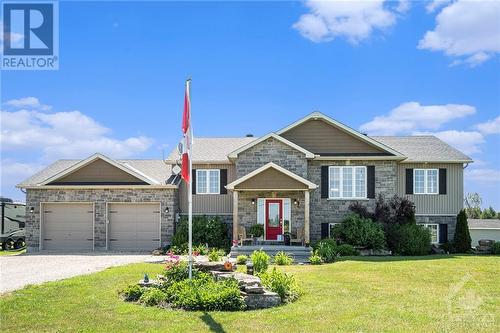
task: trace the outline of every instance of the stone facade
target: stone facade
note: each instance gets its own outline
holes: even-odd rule
[[[174,225],[174,216],[178,209],[178,189],[129,189],[28,189],[26,195],[27,218],[26,221],[26,239],[29,251],[39,251],[40,227],[40,218],[41,214],[40,209],[41,203],[74,202],[91,202],[95,204],[94,231],[94,246],[96,251],[101,250],[106,250],[106,203],[119,202],[160,202],[162,207],[161,218],[161,238],[162,244],[169,244],[173,235]],[[29,211],[30,207],[34,207],[34,213],[30,215]],[[165,207],[169,207],[169,213],[165,212]]]
[[[252,204],[252,199],[263,198],[291,198],[291,229],[294,234],[296,228],[304,228],[304,192],[300,191],[286,191],[284,192],[240,192],[238,199],[238,223],[248,229],[253,224],[257,223],[257,203]],[[295,198],[299,201],[299,206],[293,204]]]
[[[240,153],[236,162],[236,173],[237,179],[249,173],[270,162],[273,162],[278,165],[304,178],[307,178],[307,159],[305,158],[305,154],[273,138],[270,138]]]
[[[456,218],[458,218],[454,215],[448,216],[436,216],[426,215],[428,216],[421,215],[417,215],[416,220],[418,224],[447,224],[448,226],[448,241],[452,241],[453,240],[456,227]]]
[[[353,161],[349,164],[345,161],[311,161],[308,166],[308,175],[307,179],[318,185],[321,185],[321,166],[342,166],[346,165],[361,166],[366,166],[371,165],[375,166],[375,196],[382,194],[386,197],[391,197],[396,194],[397,188],[397,163],[394,161]],[[312,241],[317,240],[321,238],[321,223],[340,222],[349,211],[348,206],[355,201],[359,201],[366,205],[370,209],[374,209],[375,199],[351,200],[333,200],[325,198],[321,198],[321,188],[311,192],[310,207],[310,237]]]

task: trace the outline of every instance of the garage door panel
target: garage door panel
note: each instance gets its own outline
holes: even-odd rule
[[[93,250],[93,204],[89,203],[51,203],[49,204],[43,204],[42,239],[42,248],[48,250]]]
[[[151,250],[158,247],[160,239],[159,233],[160,217],[160,205],[157,203],[125,203],[123,204],[109,204],[108,208],[109,214],[109,248],[112,250]]]

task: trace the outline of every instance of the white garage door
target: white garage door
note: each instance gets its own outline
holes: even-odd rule
[[[108,204],[109,236],[109,241],[108,245],[110,250],[129,250],[134,251],[141,250],[145,250],[149,251],[160,247],[160,203],[139,203],[141,204],[126,203],[114,204]]]
[[[42,223],[42,249],[49,250],[93,250],[93,217],[94,215],[92,203],[47,203],[42,205],[43,212]]]

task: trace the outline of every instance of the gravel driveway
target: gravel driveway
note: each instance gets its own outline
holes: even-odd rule
[[[150,254],[128,254],[114,253],[98,254],[94,253],[72,254],[52,254],[42,253],[40,254],[26,254],[11,256],[0,256],[0,293],[4,293],[12,290],[20,289],[29,284],[40,284],[45,282],[58,280],[79,275],[87,274],[103,270],[109,267],[141,262],[150,257]]]

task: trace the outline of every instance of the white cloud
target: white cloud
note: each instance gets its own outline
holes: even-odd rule
[[[480,182],[488,183],[495,182],[500,182],[500,170],[490,169],[465,169],[465,179],[468,180],[472,180]]]
[[[400,0],[398,3],[398,4],[395,9],[397,12],[403,14],[409,11],[411,7],[411,1],[407,0]]]
[[[485,142],[483,135],[481,133],[474,131],[468,131],[446,130],[447,131],[429,132],[415,132],[411,134],[418,135],[433,135],[454,147],[460,151],[466,154],[470,154],[477,153],[481,152],[479,145]]]
[[[51,107],[47,105],[41,104],[38,98],[34,97],[23,97],[25,98],[16,99],[5,102],[5,105],[10,106],[16,108],[29,108],[42,110],[46,111],[51,109]]]
[[[428,13],[432,13],[433,12],[439,8],[451,2],[451,0],[433,0],[426,5],[426,9]]]
[[[393,109],[388,115],[380,116],[375,117],[372,121],[361,125],[360,129],[365,132],[371,135],[394,135],[398,134],[424,130],[437,130],[445,123],[455,119],[464,117],[476,113],[475,107],[468,105],[455,104],[435,105],[430,105],[424,106],[417,102],[406,102]]]
[[[19,33],[13,32],[9,33],[11,46],[16,47],[21,47],[24,39],[24,35]],[[3,53],[3,48],[4,36],[3,32],[4,30],[2,21],[0,21],[0,27],[2,27],[0,35],[0,39],[1,53]]]
[[[485,135],[494,134],[500,134],[500,116],[498,116],[498,117],[492,120],[482,123],[476,125],[475,128]]]
[[[351,44],[356,44],[370,36],[374,30],[383,30],[395,24],[396,18],[398,12],[403,12],[409,9],[409,4],[405,1],[400,2],[396,8],[389,8],[384,5],[384,0],[361,1],[342,0],[338,1],[313,1],[309,0],[305,2],[309,10],[309,13],[302,15],[293,27],[299,31],[302,36],[314,42],[319,42],[330,41],[337,37],[345,37]]]
[[[500,9],[500,1],[470,1],[458,0],[446,6],[436,17],[436,25],[435,29],[431,31],[427,31],[423,38],[419,41],[418,48],[444,52],[446,55],[458,58],[451,64],[454,65],[465,63],[473,67],[478,65],[489,59],[494,55],[500,53]]]
[[[0,143],[3,151],[17,151],[21,150],[37,152],[41,150],[43,159],[50,160],[61,158],[83,158],[96,152],[100,152],[115,158],[129,157],[149,149],[153,143],[152,139],[142,136],[132,137],[122,140],[111,137],[111,131],[93,119],[77,111],[46,113],[35,110],[21,110],[13,112],[1,111],[1,122]]]
[[[17,184],[22,180],[27,178],[31,176],[44,167],[43,165],[36,163],[24,163],[20,162],[10,159],[1,159],[0,163],[2,167],[1,178],[2,182],[2,186],[13,186]]]

